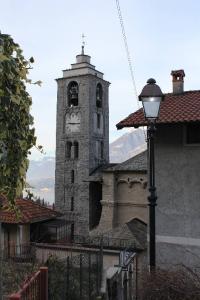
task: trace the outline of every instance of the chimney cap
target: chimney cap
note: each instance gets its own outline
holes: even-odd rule
[[[173,70],[172,69],[171,74],[175,80],[175,77],[177,80],[177,76],[178,77],[182,79],[185,77],[185,73],[183,69],[179,69],[181,70]]]
[[[171,73],[172,77],[173,91],[174,94],[180,94],[184,92],[184,81],[185,73],[183,69],[179,69],[181,70],[172,70]]]

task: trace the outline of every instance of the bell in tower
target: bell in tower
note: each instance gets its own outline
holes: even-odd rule
[[[69,106],[78,106],[78,84],[76,82],[72,82],[69,87],[68,97],[69,101]]]
[[[96,106],[100,108],[101,106],[102,108],[102,95],[103,93],[102,86],[99,82],[97,85],[96,92]]]

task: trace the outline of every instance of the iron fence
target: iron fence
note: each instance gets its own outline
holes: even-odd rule
[[[73,256],[63,259],[59,259],[54,256],[48,258],[47,264],[49,271],[49,300],[58,300],[62,299],[73,300],[94,300],[98,296],[100,288],[101,281],[102,267],[101,257],[100,252],[96,253],[90,253],[86,252],[78,255]]]
[[[33,260],[35,256],[34,247],[33,248],[31,244],[23,244],[17,245],[13,244],[9,244],[8,246],[3,249],[2,254],[3,254],[2,256],[4,260],[12,259],[19,262],[27,262]]]

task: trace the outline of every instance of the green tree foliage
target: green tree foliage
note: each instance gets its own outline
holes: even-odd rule
[[[9,35],[0,33],[0,193],[4,194],[9,199],[10,206],[14,208],[15,198],[21,194],[25,183],[25,177],[28,166],[28,154],[30,154],[30,150],[36,143],[35,129],[33,127],[33,118],[29,111],[32,103],[32,99],[26,89],[26,83],[32,83],[30,79],[27,76],[32,63],[34,62],[33,58],[26,60],[19,45],[15,43]],[[34,83],[40,85],[41,81]]]

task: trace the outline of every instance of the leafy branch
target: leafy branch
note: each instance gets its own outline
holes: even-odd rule
[[[30,149],[36,145],[36,141],[35,130],[33,126],[33,117],[30,113],[30,108],[32,104],[32,100],[26,89],[26,84],[31,83],[41,85],[41,81],[33,82],[27,77],[32,64],[35,60],[32,58],[26,60],[19,45],[15,43],[9,35],[0,33],[0,193],[4,194],[9,201],[10,207],[14,207],[16,197],[20,196],[25,184],[25,177],[28,166],[28,154],[30,154]]]

